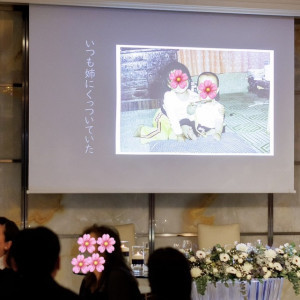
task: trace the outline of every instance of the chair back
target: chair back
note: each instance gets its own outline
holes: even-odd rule
[[[127,241],[129,242],[130,254],[130,260],[131,258],[131,250],[133,245],[135,245],[135,225],[132,223],[128,224],[116,225],[113,226],[118,230],[120,237],[121,241]]]
[[[198,249],[209,249],[218,244],[222,246],[229,245],[233,245],[235,241],[240,242],[240,224],[213,225],[199,224],[197,225],[198,235]]]

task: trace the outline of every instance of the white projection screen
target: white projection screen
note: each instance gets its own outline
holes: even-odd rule
[[[294,192],[294,19],[285,17],[224,14],[106,8],[30,5],[29,40],[29,193],[287,193]],[[204,71],[207,77],[202,83],[197,79]]]

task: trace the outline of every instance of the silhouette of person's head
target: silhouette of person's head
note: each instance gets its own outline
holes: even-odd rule
[[[56,233],[45,227],[41,226],[34,228],[28,228],[21,230],[12,246],[10,251],[12,259],[18,272],[23,275],[39,274],[38,276],[50,275],[54,277],[55,273],[59,268],[59,264],[60,244],[59,239]]]
[[[189,263],[183,253],[174,248],[167,247],[165,248],[160,248],[154,251],[150,256],[148,261],[149,275],[149,281],[151,289],[151,292],[157,300],[190,300],[192,284],[192,278],[190,272]]]

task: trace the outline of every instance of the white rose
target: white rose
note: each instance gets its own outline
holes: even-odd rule
[[[213,263],[212,262],[210,258],[206,258],[206,260],[205,260],[207,264]]]
[[[248,274],[253,268],[252,264],[251,264],[247,262],[246,262],[242,268],[243,268],[244,272]]]
[[[219,252],[222,252],[222,249],[220,248],[215,249]]]
[[[280,263],[276,262],[274,264],[274,268],[279,271],[283,271],[281,270],[283,269]]]
[[[262,269],[265,273],[269,270],[268,269],[267,267],[263,267]]]
[[[225,253],[221,253],[220,256],[219,255],[221,261],[226,262],[230,259],[229,255]]]
[[[299,279],[300,277],[300,272],[299,270],[296,274]]]
[[[286,254],[284,254],[284,258],[287,258],[289,256]]]
[[[248,250],[248,246],[246,244],[242,243],[238,244],[237,243],[236,250],[243,252],[247,252]]]
[[[289,243],[285,243],[284,246],[287,247],[289,246]]]
[[[247,280],[251,280],[251,275],[247,275]]]
[[[271,268],[274,268],[274,264],[271,262],[267,265]]]
[[[197,267],[193,267],[190,272],[192,277],[194,278],[198,278],[197,277],[201,276],[202,272],[202,271],[201,269]]]
[[[272,249],[267,249],[269,250],[265,250],[264,255],[265,253],[265,257],[269,259],[271,262],[276,256],[276,251],[275,251]]]
[[[238,258],[238,255],[234,255],[233,258],[234,260],[238,260],[239,256]]]
[[[268,279],[271,275],[271,273],[272,272],[268,271],[267,272],[264,276],[263,275],[264,279]]]
[[[298,266],[300,266],[300,260],[299,256],[295,256],[297,255],[293,256],[292,263]]]
[[[244,252],[240,254],[240,257],[244,258],[244,259],[248,257],[248,254]]]
[[[238,261],[239,264],[242,264],[243,263],[243,259],[241,258],[239,258]]]
[[[196,252],[196,256],[200,259],[204,259],[206,257],[206,253],[204,252],[205,251],[199,250]]]
[[[196,258],[193,256],[189,258],[189,261],[192,262],[196,262]]]
[[[241,278],[242,277],[242,273],[239,271],[237,271],[236,274],[237,278]]]
[[[234,267],[230,267],[226,268],[226,273],[235,274],[236,274],[237,271],[236,270]]]
[[[214,274],[218,273],[218,269],[217,268],[213,268],[213,270],[212,270]]]
[[[275,251],[279,254],[284,254],[284,251],[282,249],[278,248],[276,248]]]

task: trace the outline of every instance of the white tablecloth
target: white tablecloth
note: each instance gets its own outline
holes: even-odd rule
[[[257,280],[252,280],[250,284],[246,282],[247,300],[280,300],[282,291],[283,282],[284,278],[271,278],[260,282]],[[234,283],[229,282],[229,287],[226,287],[223,283],[219,282],[216,285],[216,287],[210,283],[207,286],[206,292],[204,296],[198,293],[197,290],[196,284],[197,283],[193,282],[192,291],[192,300],[244,300],[243,296],[241,293],[241,287],[239,281],[235,281]]]

